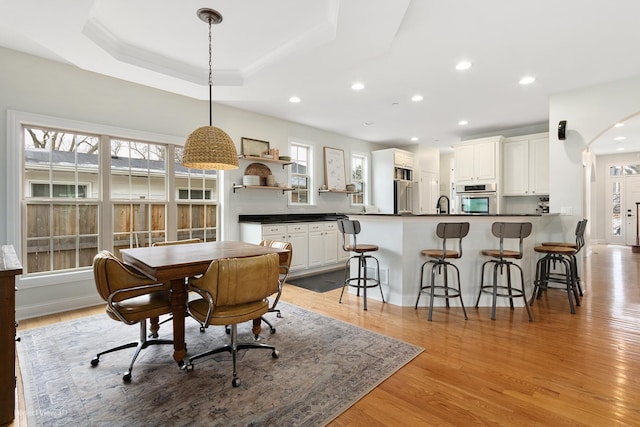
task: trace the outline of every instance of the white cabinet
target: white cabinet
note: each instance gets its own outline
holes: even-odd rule
[[[437,173],[426,171],[421,171],[420,174],[419,189],[417,205],[418,205],[418,214],[436,214],[436,204],[440,194],[439,185],[439,177]]]
[[[336,263],[338,259],[338,234],[336,222],[317,222],[308,224],[308,231],[309,235],[308,244],[308,266],[311,268]]]
[[[395,181],[406,181],[411,182],[414,180],[413,173],[413,153],[397,149],[391,148],[389,149],[377,150],[372,152],[372,177],[373,201],[380,213],[391,214],[395,213]]]
[[[392,149],[394,161],[394,166],[399,168],[412,169],[414,166],[413,153],[401,150],[396,149]]]
[[[290,268],[290,272],[307,268],[308,264],[308,228],[307,224],[290,224],[286,226],[287,228],[287,233],[286,240],[292,244],[292,259]]]
[[[503,195],[508,196],[549,195],[549,167],[548,134],[544,133],[507,139],[504,144],[503,187]]]
[[[456,184],[497,183],[500,177],[501,155],[501,148],[502,136],[497,137],[484,138],[465,142],[461,144],[454,146],[454,167]]]

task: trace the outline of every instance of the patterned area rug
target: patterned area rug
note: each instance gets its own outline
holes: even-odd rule
[[[231,386],[232,370],[230,355],[226,353],[196,361],[194,371],[188,372],[178,369],[172,358],[172,345],[151,346],[142,352],[133,369],[131,384],[123,383],[122,378],[134,349],[103,355],[97,367],[91,368],[90,361],[97,352],[136,339],[139,330],[137,325],[127,326],[101,315],[19,332],[22,341],[17,346],[25,390],[28,425],[59,426],[157,426],[161,425],[184,426],[206,425],[211,426],[314,426],[325,425],[420,353],[424,349],[281,302],[282,318],[272,316],[277,332],[271,335],[267,327],[263,328],[261,341],[277,346],[281,358],[273,359],[269,350],[249,350],[239,354],[238,373],[242,383],[237,389]],[[199,333],[199,325],[191,319],[186,319],[186,338],[190,355],[227,343],[228,338],[222,327],[209,327],[205,333]],[[238,325],[239,342],[253,339],[249,323]],[[169,338],[171,327],[168,323],[161,326],[161,337]]]

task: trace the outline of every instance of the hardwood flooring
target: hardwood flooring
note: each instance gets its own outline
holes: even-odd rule
[[[529,322],[524,308],[498,308],[496,321],[490,320],[490,308],[473,309],[473,301],[467,301],[469,320],[465,321],[459,308],[435,308],[432,322],[426,321],[428,308],[399,307],[370,300],[367,312],[362,311],[362,300],[350,294],[338,305],[339,289],[321,294],[285,285],[282,300],[356,325],[424,347],[424,352],[334,420],[330,426],[464,425],[545,426],[582,425],[589,426],[640,425],[640,268],[640,254],[632,254],[629,247],[609,246],[594,246],[592,255],[585,260],[583,275],[585,294],[576,315],[570,315],[566,292],[549,290],[532,308],[535,321]],[[21,322],[19,330],[104,311],[99,307]],[[19,387],[19,413],[25,413]],[[24,426],[27,422],[20,417],[13,425]]]

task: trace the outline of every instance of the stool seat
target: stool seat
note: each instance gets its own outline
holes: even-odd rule
[[[576,254],[576,249],[568,246],[559,246],[543,245],[545,244],[538,246],[534,247],[534,251],[540,253],[555,254],[564,255],[568,255],[568,256]]]
[[[443,253],[443,249],[425,249],[420,252],[421,255],[436,259],[441,258],[459,258],[461,254],[457,251],[451,250],[447,250]]]
[[[490,249],[484,249],[480,251],[483,256],[489,256],[495,258],[508,258],[517,259],[521,258],[522,254],[520,252],[511,250]]]
[[[545,246],[551,246],[564,247],[568,247],[576,249],[577,247],[577,245],[575,243],[571,242],[544,242],[540,245]]]
[[[356,245],[350,245],[346,247],[348,251],[359,253],[374,252],[379,250],[379,249],[378,245],[368,244],[360,244]]]

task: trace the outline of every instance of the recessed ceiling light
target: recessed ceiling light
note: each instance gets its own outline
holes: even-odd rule
[[[373,125],[373,122],[364,122],[364,123],[365,126],[369,126]]]
[[[360,82],[355,82],[357,83],[352,84],[351,88],[353,89],[351,90],[359,91],[364,89],[365,88],[364,84]]]
[[[536,79],[532,76],[524,76],[526,77],[522,77],[519,82],[522,85],[527,85],[533,83],[535,80]]]
[[[419,140],[419,138],[414,136],[415,137],[411,137],[410,140],[414,142]]]
[[[615,137],[614,140],[615,141],[620,142],[626,139],[626,137],[622,136],[617,136],[619,137]]]
[[[462,61],[457,64],[456,65],[456,70],[460,70],[461,71],[469,69],[472,65],[472,63],[468,61]]]
[[[623,127],[624,125],[624,123],[623,122],[619,122],[615,124],[614,127]]]
[[[425,98],[422,95],[418,94],[411,96],[411,100],[414,102],[419,102],[423,100]]]
[[[623,151],[626,149],[624,147],[620,147],[615,151]]]
[[[460,120],[458,123],[458,125],[463,126],[468,124],[469,122],[466,120]]]
[[[301,99],[300,98],[296,96],[293,96],[289,98],[289,102],[293,103],[297,103],[301,102]]]

